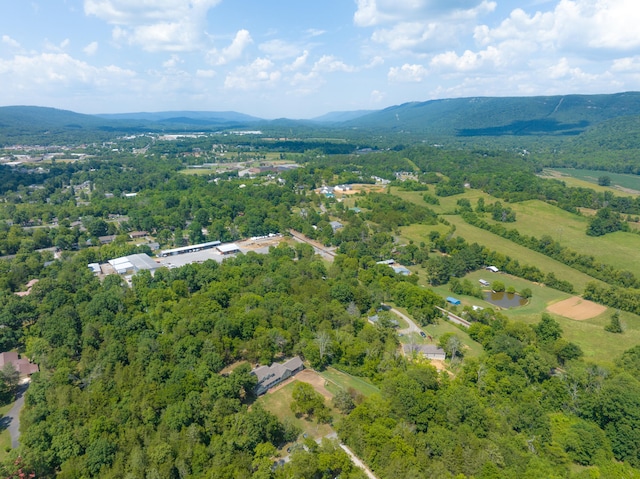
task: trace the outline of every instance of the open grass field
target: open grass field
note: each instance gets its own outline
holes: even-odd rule
[[[366,397],[379,392],[378,388],[363,378],[356,377],[349,374],[330,367],[325,370],[317,373],[325,379],[327,383],[326,386],[328,390],[333,392],[333,394],[337,393],[339,389],[346,390],[352,388],[359,392]]]
[[[456,226],[456,235],[463,237],[470,243],[475,242],[519,261],[524,264],[531,264],[536,266],[545,273],[553,272],[558,278],[572,282],[577,291],[582,291],[587,283],[594,280],[593,278],[546,256],[519,245],[492,233],[467,224],[458,216],[445,216],[448,221]],[[435,226],[429,225],[415,225],[401,228],[401,238],[411,239],[418,244],[428,238],[428,234],[435,229],[445,231],[449,228],[440,224]]]
[[[430,186],[429,191],[403,191],[397,187],[391,187],[391,193],[399,197],[416,204],[429,207],[438,214],[444,214],[453,212],[456,208],[457,201],[461,198],[467,198],[474,206],[480,197],[484,198],[486,202],[493,202],[497,199],[477,189],[467,189],[463,194],[446,197],[438,197],[440,204],[436,205],[427,204],[423,198],[424,194],[428,193],[434,196],[434,188]]]
[[[542,174],[547,177],[551,177],[559,179],[563,181],[569,186],[577,186],[591,188],[597,191],[612,191],[614,194],[626,196],[635,196],[640,194],[640,176],[636,175],[615,173],[603,171],[582,169],[566,168],[556,168],[552,169],[545,169]],[[610,187],[605,187],[598,185],[598,178],[601,176],[609,176],[611,183]]]
[[[531,200],[526,202],[508,204],[516,213],[517,219],[515,223],[506,224],[506,228],[515,228],[522,234],[538,237],[546,235],[580,253],[592,255],[599,261],[609,264],[619,269],[626,269],[640,276],[640,257],[637,253],[640,249],[640,235],[632,233],[618,232],[599,237],[586,236],[588,218],[578,216],[539,200]],[[546,264],[539,259],[534,257],[535,253],[506,240],[499,241],[497,236],[465,224],[459,216],[446,215],[447,220],[456,225],[458,234],[471,242],[475,242],[495,249],[521,261],[535,264],[544,272],[553,271],[559,278],[558,271],[548,268],[553,267],[551,263]],[[463,194],[440,199],[441,205],[437,206],[430,205],[439,215],[454,211],[458,199],[466,197],[474,206],[478,198],[483,197],[486,202],[494,202],[498,199],[477,190],[469,189]],[[412,225],[403,229],[403,237],[423,242],[431,230],[446,231],[446,226],[439,224],[435,226]],[[422,198],[424,192],[404,192],[394,188],[392,193],[414,203],[426,205]],[[575,281],[562,276],[576,285],[581,290],[590,278],[568,267],[575,272],[570,275],[577,277]],[[485,217],[487,221],[492,222],[491,218]],[[534,259],[527,261],[528,256]]]
[[[292,393],[295,381],[293,381],[274,391],[260,397],[256,402],[262,405],[268,411],[275,415],[280,421],[294,424],[303,432],[314,438],[320,438],[332,432],[330,425],[324,424],[319,424],[313,420],[308,420],[304,418],[297,418],[291,410],[291,403],[293,402]],[[329,407],[331,407],[330,401],[325,400],[325,404]]]
[[[598,237],[586,236],[588,218],[575,215],[547,203],[537,200],[521,202],[508,205],[516,212],[516,222],[504,225],[509,229],[515,228],[522,234],[539,238],[544,235],[549,236],[560,243],[579,253],[594,256],[597,260],[613,266],[619,269],[626,269],[640,276],[640,257],[637,253],[640,249],[640,235],[626,232],[617,232]],[[484,217],[487,221],[493,222],[490,218]]]

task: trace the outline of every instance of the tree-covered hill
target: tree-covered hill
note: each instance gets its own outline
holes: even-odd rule
[[[574,135],[584,132],[588,127],[613,118],[640,114],[640,93],[629,92],[609,95],[565,95],[538,97],[482,97],[436,100],[424,102],[413,102],[391,107],[359,118],[346,123],[351,126],[397,131],[402,130],[426,135],[450,137],[498,136],[511,135],[519,136],[540,135]]]

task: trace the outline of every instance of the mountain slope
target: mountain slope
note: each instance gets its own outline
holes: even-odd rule
[[[576,95],[537,97],[481,97],[413,102],[388,108],[345,123],[345,125],[362,128],[384,129],[409,132],[419,134],[443,136],[493,136],[514,135],[518,136],[535,135],[574,135],[584,132],[589,126],[614,118],[633,115],[640,115],[640,92],[628,92],[608,95]]]

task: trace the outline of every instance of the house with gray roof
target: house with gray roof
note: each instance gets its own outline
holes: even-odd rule
[[[446,360],[446,355],[445,351],[437,346],[433,345],[415,344],[403,344],[403,349],[405,356],[420,355],[427,359]]]
[[[254,390],[255,395],[260,395],[265,393],[271,388],[285,380],[293,376],[304,368],[303,362],[299,356],[296,356],[283,363],[274,363],[270,366],[260,366],[250,371],[257,377],[258,382]]]

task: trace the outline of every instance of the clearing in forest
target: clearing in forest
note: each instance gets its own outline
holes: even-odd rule
[[[574,296],[567,299],[553,304],[547,307],[547,311],[575,320],[586,320],[597,316],[603,313],[607,308],[594,302],[582,298],[578,296]]]

